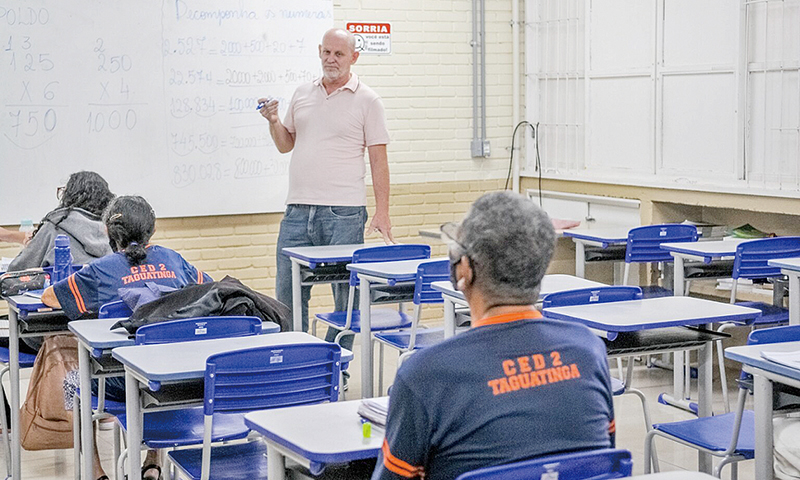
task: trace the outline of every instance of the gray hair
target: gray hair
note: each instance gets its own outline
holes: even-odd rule
[[[474,286],[483,293],[488,300],[497,305],[521,305],[534,304],[537,300],[541,282],[552,257],[555,245],[555,232],[550,219],[546,213],[531,201],[515,193],[503,191],[485,194],[473,204],[458,230],[457,241],[459,246],[450,254],[456,258],[465,255],[470,259],[474,273]]]

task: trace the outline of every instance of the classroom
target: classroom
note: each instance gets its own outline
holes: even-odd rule
[[[0,5],[1,110],[0,115],[0,273],[23,251],[20,232],[34,230],[60,204],[72,174],[86,170],[101,176],[126,213],[101,209],[92,217],[102,251],[81,264],[133,244],[156,245],[181,266],[160,272],[131,264],[123,283],[154,281],[176,287],[237,278],[265,319],[260,336],[301,335],[310,343],[330,344],[326,322],[351,305],[365,331],[337,352],[348,372],[334,381],[341,400],[323,404],[356,418],[360,398],[413,395],[412,388],[390,392],[401,363],[410,372],[429,345],[422,339],[414,356],[365,340],[381,328],[382,311],[402,300],[408,335],[417,312],[423,339],[430,329],[451,343],[469,330],[491,329],[476,318],[476,293],[457,281],[478,282],[468,232],[493,238],[492,214],[479,215],[480,204],[497,215],[503,205],[490,192],[512,191],[525,201],[525,212],[547,212],[555,229],[552,253],[527,248],[546,259],[535,286],[536,306],[548,321],[588,326],[603,342],[613,394],[610,422],[619,476],[658,474],[651,478],[711,478],[721,461],[651,428],[712,416],[731,420],[705,428],[729,433],[722,451],[729,446],[741,400],[746,453],[724,460],[720,478],[800,478],[800,421],[792,420],[799,406],[800,366],[778,366],[753,343],[776,343],[773,352],[800,352],[800,268],[791,263],[796,254],[762,254],[764,275],[738,274],[738,244],[763,237],[790,251],[800,229],[800,0],[404,0],[242,0],[235,5],[207,0],[116,2],[26,0]],[[98,478],[88,446],[96,445],[106,476],[120,478],[114,463],[119,441],[109,422],[97,422],[97,430],[74,427],[83,449],[22,449],[14,428],[0,451],[0,467],[11,478]],[[546,345],[478,368],[494,401],[574,387],[592,377],[584,363],[568,361],[568,350]],[[406,249],[387,260],[414,264],[408,273],[373,271],[350,250],[305,251],[306,244],[288,244],[290,216],[306,215],[310,237],[314,215],[338,222],[357,210],[369,232],[361,239],[312,243],[384,245],[388,234]],[[353,467],[311,459],[291,474],[293,478],[368,478],[377,457],[376,478],[431,476],[395,450],[409,439],[372,422],[370,448],[359,423]],[[32,365],[15,362],[17,320],[28,329],[21,296],[0,301],[0,336],[9,336],[12,370],[1,382],[11,408],[25,402]],[[293,126],[311,120],[289,111],[299,95],[329,87],[324,81],[345,67],[360,83],[336,84],[318,108],[313,140],[297,136]],[[143,449],[123,465],[128,478],[159,478],[140,466],[158,461],[160,478],[171,478],[165,451]],[[114,221],[124,225],[133,212],[154,212],[155,232],[114,245]],[[333,27],[354,46],[358,59],[323,58],[323,35]],[[52,291],[66,316],[90,314],[74,281]],[[632,259],[631,229],[660,225],[653,232],[657,259]],[[619,306],[602,295],[568,304],[560,292],[641,285],[642,291],[620,289]],[[347,141],[362,124],[357,147],[365,162],[345,165],[343,149],[332,148],[328,165],[317,158],[321,149]],[[383,107],[341,115],[342,98],[359,91]],[[285,476],[278,463],[295,461],[289,445],[271,448],[269,479]],[[139,357],[132,341],[97,354],[125,365]],[[515,225],[516,212],[496,228],[540,233],[536,213]],[[439,262],[440,289],[424,283],[417,268],[421,261]],[[142,407],[137,401],[124,439],[142,443]],[[80,408],[94,393],[78,387],[75,425],[92,424],[91,409]],[[311,289],[305,326],[299,284],[340,282],[338,299],[325,284]],[[650,302],[656,319],[646,326],[622,302]],[[617,322],[613,328],[594,318],[575,320],[572,309],[597,301],[591,314]],[[160,383],[139,372],[134,377],[158,404]],[[281,441],[251,426],[249,443],[269,446]],[[486,258],[516,262],[510,241]],[[443,396],[458,398],[457,382],[439,378]],[[138,394],[121,385],[122,409]],[[221,461],[212,472],[233,476],[235,468]],[[413,295],[416,280],[434,301]],[[158,344],[174,364],[183,355]],[[266,409],[257,421],[280,421]],[[530,457],[579,449],[569,445]],[[319,412],[320,425],[339,414]],[[551,478],[587,478],[567,471]],[[548,432],[536,431],[530,439],[550,439]],[[737,382],[744,366],[750,383]],[[344,185],[340,171],[357,181]],[[749,333],[783,327],[782,333]],[[76,306],[63,302],[70,290]],[[590,418],[590,407],[574,417]],[[366,117],[354,128],[354,114]],[[54,256],[52,238],[44,248]]]

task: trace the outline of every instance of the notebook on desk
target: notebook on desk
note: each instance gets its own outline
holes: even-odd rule
[[[389,397],[380,397],[376,398],[370,398],[362,400],[358,408],[358,414],[363,418],[371,422],[376,425],[385,426],[388,414],[389,402]]]
[[[792,368],[800,370],[800,350],[794,350],[796,351],[780,352],[761,351],[761,356],[770,361]]]

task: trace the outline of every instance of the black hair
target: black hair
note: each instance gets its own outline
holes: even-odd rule
[[[60,208],[80,208],[90,212],[100,217],[115,195],[109,190],[108,184],[104,178],[95,172],[87,171],[82,171],[71,174],[65,186],[63,194],[60,203]]]
[[[152,208],[144,198],[139,196],[120,196],[111,201],[103,214],[103,221],[107,228],[109,240],[113,251],[122,251],[132,266],[143,264],[147,256],[145,248],[155,230],[155,214]]]
[[[32,236],[35,236],[48,220],[57,227],[61,222],[67,218],[73,208],[80,208],[94,216],[93,220],[98,220],[110,202],[115,196],[109,189],[107,181],[97,173],[89,171],[81,171],[71,174],[65,186],[58,208],[68,210],[59,218],[54,220],[48,217],[52,211],[41,221]]]

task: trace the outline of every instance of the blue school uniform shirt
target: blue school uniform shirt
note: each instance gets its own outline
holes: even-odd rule
[[[178,288],[191,284],[200,284],[213,281],[210,276],[192,266],[179,254],[173,250],[155,245],[147,245],[147,257],[142,265],[131,266],[123,252],[117,252],[93,261],[76,273],[54,285],[54,291],[66,315],[71,319],[77,319],[89,312],[97,312],[103,304],[120,299],[118,288],[142,287],[147,282]]]
[[[568,451],[613,447],[615,430],[612,395],[605,346],[599,338],[581,325],[558,321],[541,319],[537,311],[486,318],[470,330],[441,343],[417,352],[401,366],[391,390],[386,435],[373,480],[416,478],[428,480],[453,479],[468,471]]]

